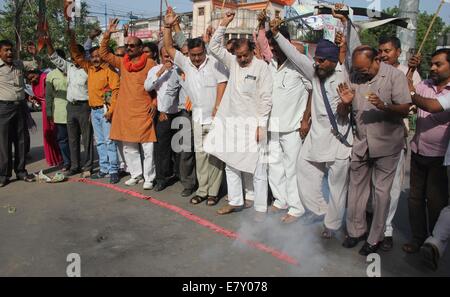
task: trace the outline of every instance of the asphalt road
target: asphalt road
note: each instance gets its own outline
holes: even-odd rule
[[[357,253],[362,244],[350,250],[341,247],[344,234],[338,234],[338,239],[324,240],[319,237],[321,229],[320,224],[305,227],[298,222],[288,226],[281,225],[277,216],[271,216],[263,223],[254,223],[252,209],[225,216],[216,216],[215,211],[227,202],[223,198],[217,206],[210,207],[205,204],[195,206],[190,204],[188,198],[182,198],[179,194],[182,189],[179,182],[162,192],[144,191],[141,186],[125,187],[125,177],[115,189],[105,188],[109,180],[100,180],[100,184],[89,184],[74,180],[56,184],[13,182],[0,190],[0,276],[65,276],[68,265],[67,256],[73,252],[80,255],[81,276],[257,276],[366,276],[369,262]],[[406,179],[394,225],[394,251],[380,253],[381,276],[450,276],[450,253],[445,255],[437,272],[430,271],[422,263],[418,255],[407,255],[401,251],[401,244],[405,242],[409,234],[406,199],[410,181]],[[32,137],[32,157],[27,168],[31,173],[47,168],[43,159],[42,132],[40,128]],[[32,114],[41,128],[40,112]],[[142,193],[153,198],[135,197]],[[121,189],[134,191],[125,194]]]

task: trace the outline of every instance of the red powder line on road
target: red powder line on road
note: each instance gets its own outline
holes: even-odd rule
[[[78,179],[70,178],[69,180],[73,182],[80,182],[110,189],[119,192],[130,195],[137,198],[148,201],[163,208],[167,209],[180,215],[196,223],[228,238],[235,239],[242,242],[248,246],[252,247],[269,254],[281,261],[298,266],[299,262],[294,258],[284,253],[262,243],[255,241],[245,239],[239,234],[231,230],[224,228],[198,216],[184,209],[166,202],[158,200],[152,197],[133,191],[125,189],[109,184],[101,183],[86,179]]]

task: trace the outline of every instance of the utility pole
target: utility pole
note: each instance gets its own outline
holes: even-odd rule
[[[162,24],[163,15],[162,10],[162,6],[163,0],[160,0],[160,13],[159,28],[159,33],[161,32]]]
[[[21,17],[23,10],[25,2],[25,0],[19,1],[21,0],[14,0],[15,11],[14,19],[15,39],[16,47],[15,58],[18,59],[20,55],[21,47]]]
[[[400,27],[397,28],[397,35],[401,42],[402,46],[402,53],[398,61],[402,64],[406,64],[407,61],[410,55],[416,48],[416,42],[417,24],[419,8],[419,0],[399,0],[399,11],[400,9],[399,17],[403,17],[408,18],[413,28],[412,29],[408,29]]]
[[[107,9],[107,5],[105,1],[105,15],[104,13],[105,19],[105,31],[108,27],[108,20]]]

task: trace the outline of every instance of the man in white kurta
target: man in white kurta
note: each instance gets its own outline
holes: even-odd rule
[[[269,153],[268,180],[275,200],[271,208],[272,211],[276,212],[287,209],[289,211],[282,218],[282,222],[287,223],[292,223],[305,213],[305,210],[300,199],[297,181],[297,162],[300,151],[302,147],[302,141],[299,131],[308,100],[310,91],[312,91],[311,83],[297,70],[295,65],[288,59],[280,49],[275,40],[271,37],[270,30],[268,34],[269,40],[268,40],[273,56],[269,65],[273,77],[272,110],[269,119],[268,131],[270,132],[269,137]],[[290,39],[288,31],[283,29],[282,33],[288,40]]]
[[[312,122],[310,131],[307,135],[300,154],[298,165],[298,180],[300,196],[305,207],[313,213],[312,218],[324,216],[324,228],[323,236],[329,238],[333,230],[337,230],[341,227],[343,219],[347,194],[351,146],[353,138],[350,125],[349,115],[343,116],[338,113],[338,105],[343,105],[337,90],[339,85],[348,81],[348,77],[344,67],[337,61],[335,44],[322,40],[317,46],[315,61],[300,53],[296,49],[287,39],[277,32],[277,27],[273,28],[274,38],[286,56],[306,78],[312,82],[313,89],[311,111]],[[323,82],[331,109],[336,119],[338,131],[343,137],[343,143],[339,140],[333,131],[322,94],[321,84]],[[328,204],[324,198],[322,183],[326,174],[330,192]],[[318,72],[328,71],[328,75],[318,76]]]
[[[225,162],[229,204],[219,210],[217,214],[226,214],[243,209],[244,203],[244,192],[242,188],[243,179],[247,197],[254,194],[255,210],[260,213],[265,213],[267,209],[267,193],[268,189],[267,176],[267,167],[262,158],[263,131],[267,129],[268,118],[271,110],[272,77],[268,65],[264,62],[255,58],[250,43],[246,40],[240,40],[236,47],[236,56],[229,53],[223,45],[222,41],[228,24],[234,19],[234,12],[227,12],[219,27],[212,38],[209,47],[212,54],[228,68],[230,74],[228,84],[216,115],[213,122],[211,130],[205,141],[205,150]]]

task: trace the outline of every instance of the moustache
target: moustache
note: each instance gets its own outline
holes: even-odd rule
[[[370,74],[369,73],[354,71],[354,70],[350,72],[350,77],[353,82],[358,83],[364,83],[368,81],[372,78]]]

